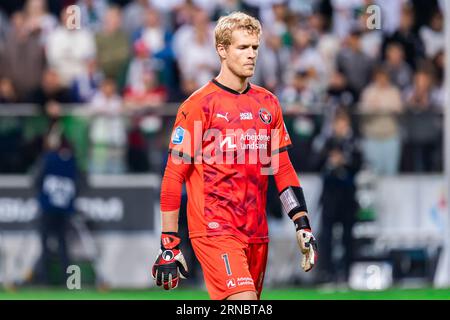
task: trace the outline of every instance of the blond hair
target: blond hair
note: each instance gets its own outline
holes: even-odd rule
[[[261,29],[261,25],[259,21],[255,18],[242,12],[237,11],[225,16],[220,17],[215,28],[215,46],[222,45],[226,47],[230,45],[232,37],[232,32],[236,30],[245,30],[251,34],[255,34],[259,37],[262,33]]]

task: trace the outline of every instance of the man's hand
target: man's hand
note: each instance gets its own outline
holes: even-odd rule
[[[163,232],[161,236],[161,248],[152,269],[152,275],[156,282],[157,287],[163,285],[164,289],[168,290],[176,288],[178,285],[180,277],[185,280],[188,276],[188,270],[186,262],[182,253],[179,248],[180,240],[176,232]]]
[[[302,254],[302,260],[301,265],[304,271],[307,272],[311,270],[317,262],[318,256],[318,251],[317,242],[314,236],[311,231],[308,220],[307,216],[302,216],[294,221],[296,228],[297,239],[300,250]]]

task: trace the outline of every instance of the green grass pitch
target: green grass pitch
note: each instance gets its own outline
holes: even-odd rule
[[[20,288],[14,291],[7,291],[0,289],[0,300],[208,300],[209,298],[205,290],[176,288],[176,290],[166,291],[158,288],[154,288],[146,290],[121,290],[99,291],[93,288],[82,288],[79,290],[75,290],[48,288]],[[291,288],[293,289],[268,289],[262,292],[262,300],[450,300],[450,289],[391,289],[383,291],[377,291],[367,292],[363,291],[343,290],[333,291],[329,290],[311,289]]]

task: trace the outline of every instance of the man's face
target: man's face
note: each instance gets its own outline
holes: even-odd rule
[[[237,76],[243,78],[248,78],[253,76],[255,69],[260,39],[256,33],[250,33],[245,30],[236,30],[232,32],[232,37],[231,44],[226,48],[220,45],[218,48],[219,53],[223,61],[232,72]]]

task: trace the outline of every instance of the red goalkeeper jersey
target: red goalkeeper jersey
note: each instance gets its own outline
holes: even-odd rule
[[[268,242],[268,229],[266,215],[266,200],[268,177],[272,170],[277,170],[278,155],[292,145],[283,121],[280,105],[276,97],[264,88],[250,84],[244,92],[239,93],[213,80],[194,93],[181,105],[178,111],[171,138],[169,150],[171,156],[168,161],[174,161],[176,170],[184,170],[186,163],[190,163],[185,175],[188,198],[187,214],[190,237],[231,234],[249,243]]]

